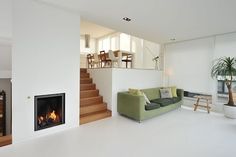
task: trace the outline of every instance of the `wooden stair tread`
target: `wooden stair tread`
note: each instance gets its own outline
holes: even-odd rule
[[[83,124],[98,120],[103,119],[109,117],[111,117],[111,112],[110,110],[106,110],[104,111],[98,112],[86,115],[87,116],[80,116],[80,124]]]
[[[90,74],[88,73],[80,73],[80,78],[89,78],[90,76]]]
[[[111,117],[111,111],[107,109],[107,105],[104,101],[103,103],[103,97],[99,95],[99,91],[100,90],[96,89],[96,84],[93,83],[93,79],[91,77],[90,79],[90,74],[88,73],[86,68],[81,68],[80,71],[80,124],[83,124],[98,120],[109,117]]]
[[[91,84],[93,80],[91,79],[93,78],[81,78],[80,80],[80,84]]]
[[[81,84],[80,87],[80,91],[89,90],[95,90],[96,89],[96,85],[92,83],[88,84]]]
[[[103,102],[103,97],[101,96],[97,96],[93,97],[85,98],[80,99],[80,106],[87,106],[85,105],[89,106],[88,105],[98,104]]]
[[[84,90],[80,92],[80,97],[81,99],[91,97],[99,96],[99,90],[95,89],[91,90]]]
[[[85,68],[81,68],[80,71],[80,73],[87,73],[87,69]]]
[[[105,103],[101,103],[99,104],[95,104],[87,106],[81,106],[80,109],[80,115],[82,116],[86,116],[88,114],[95,113],[96,112],[103,111],[107,110],[107,104]]]
[[[0,137],[0,147],[3,146],[12,144],[12,136],[10,135],[6,135],[8,136],[4,136]]]

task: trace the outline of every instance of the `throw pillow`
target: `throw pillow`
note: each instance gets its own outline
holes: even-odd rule
[[[171,88],[172,95],[173,97],[177,97],[177,90],[176,86],[169,87]]]
[[[131,94],[138,96],[142,96],[143,94],[139,89],[135,89],[129,88],[128,90],[130,91],[127,91]]]
[[[164,89],[160,89],[161,98],[172,98],[173,96],[172,95],[171,88],[162,88]]]
[[[151,103],[147,97],[145,93],[143,93],[144,98],[147,104],[150,104]]]

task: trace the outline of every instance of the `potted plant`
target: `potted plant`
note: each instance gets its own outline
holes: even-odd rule
[[[236,58],[232,57],[224,57],[216,60],[212,68],[211,72],[211,76],[214,78],[218,78],[218,76],[220,76],[224,79],[226,86],[228,90],[228,103],[226,104],[224,104],[224,112],[226,117],[232,118],[236,118],[236,105],[234,104],[232,88],[233,76],[236,76]]]

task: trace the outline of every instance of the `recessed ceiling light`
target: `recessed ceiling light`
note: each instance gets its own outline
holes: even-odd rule
[[[131,21],[131,19],[127,17],[124,17],[123,20],[129,22]]]
[[[175,38],[171,38],[170,41],[175,41],[176,39]]]

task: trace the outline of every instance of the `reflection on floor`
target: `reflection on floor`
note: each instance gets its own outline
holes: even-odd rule
[[[86,124],[74,129],[67,131],[29,141],[11,145],[0,149],[0,157],[39,157],[43,156],[47,157],[51,156],[62,157],[146,157],[158,157],[156,156],[165,157],[235,157],[236,151],[235,147],[236,135],[236,120],[228,119],[222,115],[213,113],[207,114],[206,112],[196,111],[196,112],[182,108],[154,118],[141,123],[119,116],[114,117]]]

